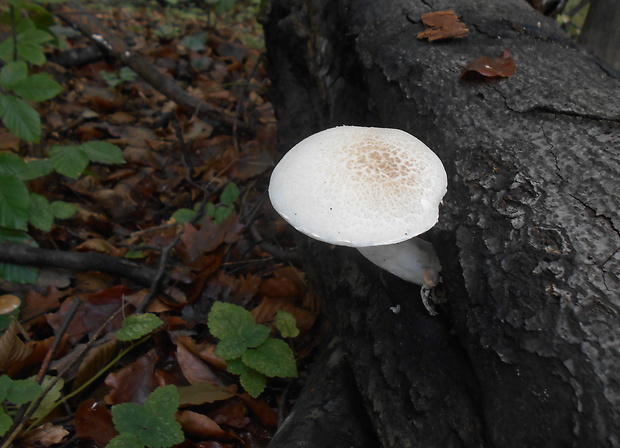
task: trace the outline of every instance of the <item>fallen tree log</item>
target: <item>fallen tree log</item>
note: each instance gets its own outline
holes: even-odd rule
[[[449,185],[437,226],[425,235],[436,247],[442,263],[446,301],[438,318],[426,315],[415,288],[377,270],[349,248],[332,248],[299,236],[307,270],[325,301],[326,309],[348,355],[358,387],[383,447],[584,447],[620,447],[620,325],[620,201],[618,149],[620,145],[620,81],[565,36],[556,24],[518,0],[432,2],[395,0],[385,2],[273,0],[265,26],[281,151],[285,151],[313,132],[340,124],[371,125],[399,128],[418,136],[438,154],[448,171]],[[430,43],[415,38],[424,28],[420,18],[425,12],[453,8],[471,32],[467,38]],[[517,72],[507,79],[472,82],[460,78],[462,67],[479,56],[496,57],[508,48],[516,61]]]

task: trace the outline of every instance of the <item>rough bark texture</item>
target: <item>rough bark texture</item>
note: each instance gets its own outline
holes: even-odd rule
[[[375,125],[405,129],[423,140],[440,156],[448,171],[449,185],[438,225],[426,235],[441,255],[446,302],[438,319],[425,315],[417,289],[375,269],[352,249],[336,248],[299,238],[309,261],[307,268],[325,299],[327,311],[340,335],[374,426],[383,447],[620,447],[620,292],[620,217],[619,206],[620,81],[567,38],[552,20],[537,13],[521,0],[386,1],[350,0],[274,0],[265,26],[282,151],[319,129],[342,124]],[[419,17],[426,12],[453,8],[470,29],[469,38],[429,44],[414,37],[424,28]],[[509,79],[483,83],[460,81],[461,67],[478,56],[497,56],[507,47],[516,60],[517,73]],[[400,304],[399,314],[390,310]]]
[[[620,26],[620,3],[614,0],[591,0],[590,7],[583,29],[579,37],[579,42],[592,50],[600,58],[616,70],[620,71]]]

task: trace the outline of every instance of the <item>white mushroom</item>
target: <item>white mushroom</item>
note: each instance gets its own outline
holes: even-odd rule
[[[269,189],[270,199],[277,212],[299,231],[318,240],[337,245],[356,247],[369,260],[399,277],[429,289],[435,286],[441,268],[433,247],[427,242],[413,238],[431,228],[438,220],[439,205],[447,190],[447,177],[440,159],[422,142],[406,132],[395,129],[348,126],[341,126],[319,132],[301,141],[284,156],[272,173]]]

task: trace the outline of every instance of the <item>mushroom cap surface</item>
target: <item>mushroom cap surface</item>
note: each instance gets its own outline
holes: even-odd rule
[[[338,245],[358,247],[397,243],[419,235],[432,227],[438,221],[439,205],[447,190],[447,176],[441,160],[422,142],[406,132],[395,129],[351,126],[340,126],[319,132],[305,139],[292,148],[275,167],[270,180],[269,193],[272,204],[278,213],[299,231],[321,241]]]

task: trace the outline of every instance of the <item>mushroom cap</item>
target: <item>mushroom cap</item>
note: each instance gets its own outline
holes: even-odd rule
[[[301,141],[284,156],[272,173],[269,190],[272,205],[281,216],[299,231],[321,241],[338,245],[358,247],[390,244],[407,240],[428,230],[437,222],[439,205],[447,190],[447,175],[440,159],[422,142],[406,132],[395,129],[348,126],[341,126],[319,132]]]

